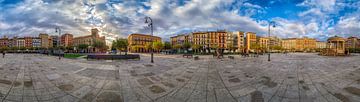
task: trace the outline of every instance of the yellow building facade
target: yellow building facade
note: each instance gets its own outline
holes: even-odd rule
[[[257,39],[257,43],[260,47],[265,48],[267,48],[269,43],[269,38],[265,37],[259,37],[258,35]]]
[[[293,38],[283,39],[282,42],[282,47],[287,50],[296,51],[311,51],[316,49],[317,48],[316,45],[316,41],[317,43],[316,39],[304,37],[305,38]]]
[[[296,49],[297,39],[295,38],[286,38],[288,39],[283,39],[281,43],[282,48],[286,50],[295,51]]]
[[[247,32],[246,35],[246,41],[245,39],[246,43],[246,50],[247,54],[249,51],[254,49],[255,48],[251,47],[252,45],[257,44],[257,42],[256,33],[252,32]]]
[[[128,48],[129,52],[138,53],[146,53],[151,51],[151,50],[146,48],[147,43],[148,44],[151,44],[153,42],[161,41],[161,38],[156,36],[152,36],[147,34],[130,34],[128,37],[128,42],[129,46]]]

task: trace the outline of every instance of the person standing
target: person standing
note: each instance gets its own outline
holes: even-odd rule
[[[2,53],[3,55],[3,59],[5,56],[5,51],[3,51]]]
[[[217,57],[218,59],[222,59],[220,58],[221,54],[220,51],[217,49],[216,48]]]

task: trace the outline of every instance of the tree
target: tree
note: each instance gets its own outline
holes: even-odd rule
[[[148,51],[153,49],[153,44],[149,43],[146,43],[145,45],[145,49],[148,50]]]
[[[276,50],[281,51],[282,49],[282,47],[278,45],[273,45],[275,46],[270,46],[270,50]]]
[[[187,52],[190,47],[191,49],[191,43],[187,42],[185,42],[182,46],[182,48],[186,50]]]
[[[105,43],[105,42],[97,40],[95,40],[92,45],[93,47],[100,50],[104,50],[105,48],[105,51],[107,47]]]
[[[11,47],[10,49],[14,51],[18,50],[20,48],[16,47]]]
[[[250,49],[254,49],[257,54],[260,49],[260,45],[255,43],[253,43],[252,45],[251,43]]]
[[[37,47],[34,47],[34,50],[39,50],[41,48]]]
[[[72,46],[68,46],[67,45],[66,50],[71,51],[69,50],[73,50],[73,47]]]
[[[119,39],[118,39],[114,41],[113,40],[112,49],[116,49],[120,51],[120,55],[122,50],[123,51],[125,52],[125,55],[127,55],[128,47],[129,43],[128,45],[128,40],[126,39],[121,38]]]
[[[172,46],[172,48],[177,50],[178,53],[182,47],[183,46],[179,44],[175,44],[177,45]]]
[[[22,50],[26,50],[26,47],[21,47],[18,49]]]
[[[1,48],[2,53],[4,51],[6,51],[10,49],[6,46],[4,46],[2,47]]]
[[[165,42],[164,45],[164,49],[168,49],[167,50],[172,48],[172,44],[171,46],[170,42]]]
[[[133,45],[135,46],[131,46],[132,51],[133,50],[136,50],[142,48],[138,45]]]
[[[164,44],[162,42],[158,41],[154,42],[153,41],[153,46],[154,50],[158,51],[159,53],[161,49],[162,50],[164,48]]]
[[[200,45],[196,44],[195,43],[192,47],[192,48],[197,54],[198,50],[202,47]]]
[[[88,48],[90,46],[87,44],[80,44],[79,43],[78,48],[83,51],[84,50]]]
[[[172,45],[173,49],[181,49],[182,47],[182,45],[178,44],[173,46]]]

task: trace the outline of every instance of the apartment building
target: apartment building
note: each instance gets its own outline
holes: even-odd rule
[[[130,34],[128,37],[128,43],[129,45],[128,50],[129,52],[142,53],[150,52],[150,50],[148,49],[146,49],[146,45],[153,42],[160,41],[161,41],[161,38],[159,37],[146,34]]]

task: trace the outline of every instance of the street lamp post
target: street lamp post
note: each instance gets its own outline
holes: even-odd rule
[[[153,22],[151,18],[149,17],[145,17],[145,23],[148,23],[148,27],[152,28],[151,29],[151,34],[153,37]],[[151,63],[154,63],[153,56],[153,49],[152,46],[150,50],[151,54]],[[151,40],[151,46],[153,44],[153,40]]]
[[[274,21],[270,21],[268,27],[268,33],[269,43],[270,41],[270,30],[271,26],[275,28],[276,26],[275,27],[275,22]],[[270,53],[269,44],[267,45],[268,55],[268,61],[271,61],[270,57]]]
[[[61,31],[60,27],[56,27],[55,29],[56,30],[54,31],[59,33],[59,36],[57,40],[58,40],[57,43],[58,51],[59,61],[61,58],[60,53],[61,55],[60,41],[61,35]]]

